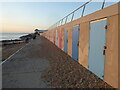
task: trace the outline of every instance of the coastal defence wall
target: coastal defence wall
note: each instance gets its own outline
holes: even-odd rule
[[[49,30],[48,31],[43,33],[42,35],[52,42],[62,50],[67,53],[67,54],[73,58],[74,53],[79,54],[78,55],[78,60],[75,60],[78,62],[88,69],[94,73],[99,77],[100,77],[95,70],[99,70],[99,63],[97,66],[95,62],[99,62],[96,60],[93,62],[89,61],[91,60],[90,58],[92,55],[90,51],[92,47],[90,45],[94,44],[94,38],[101,37],[101,40],[103,36],[102,34],[98,34],[97,36],[93,38],[92,36],[94,36],[94,30],[92,30],[92,27],[98,28],[98,29],[102,27],[103,26],[99,27],[99,26],[99,24],[105,21],[107,22],[107,26],[104,27],[106,31],[105,38],[105,46],[103,46],[104,50],[99,52],[104,55],[104,59],[103,63],[100,63],[100,66],[104,68],[103,69],[102,73],[104,74],[101,78],[106,82],[115,88],[118,88],[118,34],[119,36],[118,29],[118,24],[119,18],[118,20],[119,12],[120,3],[118,3],[113,5],[95,12],[86,16],[82,17],[78,19],[63,25]],[[77,45],[78,46],[77,50],[78,49],[77,53],[74,50],[75,47],[73,46],[75,41],[74,42],[74,37],[77,36],[77,33],[79,33],[79,37]],[[79,29],[75,36],[74,34],[73,29],[73,27],[78,26],[79,28]],[[98,44],[97,46],[101,45],[99,44],[100,40],[98,40]],[[89,67],[91,67],[94,66],[93,70]],[[97,54],[93,55],[93,56],[97,57]],[[100,59],[98,56],[98,60]],[[98,27],[96,27],[97,25],[98,25]],[[101,57],[103,57],[102,55]],[[94,49],[93,50],[94,52]],[[93,58],[94,60],[94,57]]]

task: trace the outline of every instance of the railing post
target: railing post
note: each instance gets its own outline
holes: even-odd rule
[[[59,27],[59,21],[57,24],[57,27]]]
[[[85,9],[85,6],[87,5],[84,5],[81,17],[83,17]]]
[[[62,26],[63,19],[61,20],[61,24]]]
[[[59,22],[59,27],[60,25],[60,23],[61,19]]]
[[[66,18],[65,24],[66,24],[68,16]]]
[[[57,28],[57,24],[56,22],[56,26]]]
[[[102,9],[103,9],[105,4],[105,0],[104,0],[102,6],[101,10]]]
[[[74,15],[74,11],[71,19],[72,22]]]

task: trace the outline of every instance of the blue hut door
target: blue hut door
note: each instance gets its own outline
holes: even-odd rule
[[[79,40],[79,34],[80,26],[76,26],[72,28],[72,58],[77,61],[78,61],[78,54]]]
[[[68,29],[65,29],[64,32],[64,52],[66,52],[67,54],[68,48]]]
[[[58,46],[58,30],[56,30],[56,46]]]
[[[88,64],[89,62],[88,66],[89,65],[88,67],[90,71],[91,71],[99,77],[99,78],[104,79],[104,72],[105,56],[107,47],[106,46],[106,40],[107,24],[107,19],[105,19],[107,18],[91,22],[90,25],[90,33],[89,48],[89,59]]]

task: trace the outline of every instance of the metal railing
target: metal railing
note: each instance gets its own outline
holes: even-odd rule
[[[63,20],[65,25],[66,24],[69,16],[72,15],[71,20],[69,21],[73,21],[73,19],[76,11],[77,12],[79,9],[83,8],[82,11],[82,13],[80,17],[79,18],[84,16],[85,9],[87,4],[91,2],[93,0],[90,0],[78,8],[76,9],[72,12],[60,20],[50,27],[49,26],[48,30],[56,27],[64,25],[63,24]],[[103,9],[105,4],[105,0],[103,0],[102,4],[101,9]]]

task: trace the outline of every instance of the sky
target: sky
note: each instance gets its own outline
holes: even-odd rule
[[[0,2],[0,29],[1,29],[3,33],[32,33],[36,28],[41,30],[45,30],[52,25],[74,10],[79,7],[86,2]],[[84,15],[86,15],[92,12],[99,10],[101,7],[102,3],[98,2],[94,2],[94,6],[93,3],[90,3],[86,8]],[[106,7],[112,4],[117,3],[115,2],[107,3],[106,3],[105,7]],[[82,9],[78,11],[79,13],[75,15],[79,16],[80,15],[81,17],[81,13]],[[75,20],[75,17],[74,18]]]

